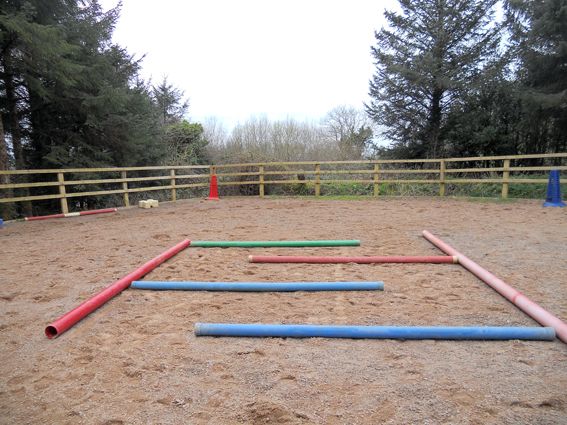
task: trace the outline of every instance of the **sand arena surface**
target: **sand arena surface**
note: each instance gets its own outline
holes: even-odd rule
[[[122,209],[118,213],[39,222],[11,223],[0,231],[0,323],[0,422],[7,424],[199,424],[203,423],[300,424],[454,423],[475,424],[567,424],[567,345],[560,342],[504,342],[214,338],[193,336],[194,322],[353,324],[368,325],[459,325],[534,326],[535,322],[457,264],[369,265],[248,264],[248,254],[345,255],[437,255],[441,253],[420,235],[426,228],[558,316],[567,321],[567,209],[543,208],[536,200],[504,203],[441,199],[386,199],[355,201],[237,198],[211,202],[192,200],[163,204],[157,209]],[[145,277],[149,280],[257,281],[313,281],[384,280],[385,292],[265,293],[165,292],[127,290],[58,338],[50,341],[43,335],[45,325],[184,238],[212,240],[360,239],[363,246],[338,248],[187,249]]]

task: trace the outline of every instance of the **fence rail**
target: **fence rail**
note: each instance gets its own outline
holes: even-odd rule
[[[321,186],[333,184],[354,183],[369,185],[374,196],[379,196],[382,184],[413,184],[438,185],[438,196],[445,196],[448,185],[473,184],[501,184],[500,197],[508,198],[510,185],[519,184],[543,184],[548,181],[543,174],[553,169],[567,170],[567,153],[525,155],[434,159],[343,161],[320,162],[312,161],[256,163],[186,166],[123,167],[23,170],[0,170],[0,204],[49,200],[59,199],[61,213],[69,212],[68,200],[83,197],[94,197],[121,194],[123,206],[130,206],[129,194],[159,191],[169,191],[168,199],[176,201],[178,189],[208,188],[210,175],[217,174],[219,186],[232,187],[242,187],[257,186],[257,196],[264,197],[269,186],[280,185],[300,185],[313,189],[315,196],[321,196]],[[29,193],[30,189],[56,192],[33,195]],[[156,175],[131,177],[133,173],[159,173]],[[97,177],[78,179],[74,174],[88,174]],[[101,189],[100,185],[119,185],[120,188]],[[88,185],[98,185],[98,190],[86,190]],[[13,191],[25,192],[15,197]],[[131,187],[135,184],[147,184],[140,187]],[[534,161],[543,164],[534,166]],[[562,184],[567,182],[564,178]]]

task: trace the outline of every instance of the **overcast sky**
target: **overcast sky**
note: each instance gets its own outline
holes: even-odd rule
[[[114,40],[137,56],[146,55],[143,64],[143,76],[157,84],[165,75],[190,98],[189,116],[193,122],[215,115],[230,128],[254,115],[265,115],[271,119],[294,118],[300,120],[318,120],[334,107],[343,104],[359,107],[367,100],[368,82],[374,72],[370,48],[374,43],[374,31],[380,29],[384,21],[382,14],[385,7],[394,8],[396,1],[360,0],[161,0],[123,0],[121,16],[114,34]],[[105,10],[117,5],[118,0],[99,0]]]

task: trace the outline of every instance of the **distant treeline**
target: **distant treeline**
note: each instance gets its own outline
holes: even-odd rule
[[[384,128],[384,136],[393,143],[380,153],[393,157],[414,158],[563,152],[567,150],[567,0],[502,0],[399,0],[401,12],[389,12],[385,14],[388,25],[376,33],[376,44],[372,49],[376,70],[370,85],[371,102],[365,108],[373,120]]]
[[[104,12],[96,0],[24,0],[1,2],[0,15],[0,169],[55,168],[284,160],[328,160],[382,157],[414,158],[560,152],[567,151],[567,0],[522,1],[400,0],[399,12],[386,12],[387,25],[376,32],[376,44],[369,51],[376,67],[369,88],[369,101],[358,109],[346,106],[335,107],[321,122],[274,121],[255,117],[227,132],[215,118],[192,124],[185,119],[189,105],[183,93],[166,79],[155,85],[139,77],[141,61],[111,41],[120,8]]]

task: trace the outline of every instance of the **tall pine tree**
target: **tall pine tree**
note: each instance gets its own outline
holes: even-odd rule
[[[485,70],[494,62],[499,43],[499,27],[494,24],[494,8],[497,0],[400,0],[401,13],[386,11],[385,16],[389,26],[375,33],[377,44],[371,50],[375,60],[376,72],[370,82],[370,103],[366,105],[367,114],[378,124],[385,127],[384,135],[393,142],[392,153],[404,157],[437,157],[446,154],[447,136],[447,114],[454,106],[462,103],[465,95],[477,82],[481,81]]]
[[[0,107],[5,119],[5,146],[13,155],[16,168],[88,167],[110,165],[124,166],[156,163],[163,154],[159,145],[159,114],[152,100],[150,89],[138,77],[140,62],[134,59],[122,48],[113,44],[111,38],[119,13],[118,7],[105,13],[96,0],[86,2],[79,0],[15,0],[4,2],[0,16]]]
[[[159,111],[161,121],[163,125],[172,124],[179,122],[182,120],[188,109],[189,105],[189,101],[184,98],[184,92],[169,83],[167,77],[164,77],[161,83],[156,86],[153,86],[152,93],[153,100]]]
[[[528,1],[524,0],[511,0],[506,2],[507,21],[511,36],[511,46],[516,62],[518,89],[518,101],[522,107],[517,127],[518,137],[525,153],[567,152],[567,0]]]

